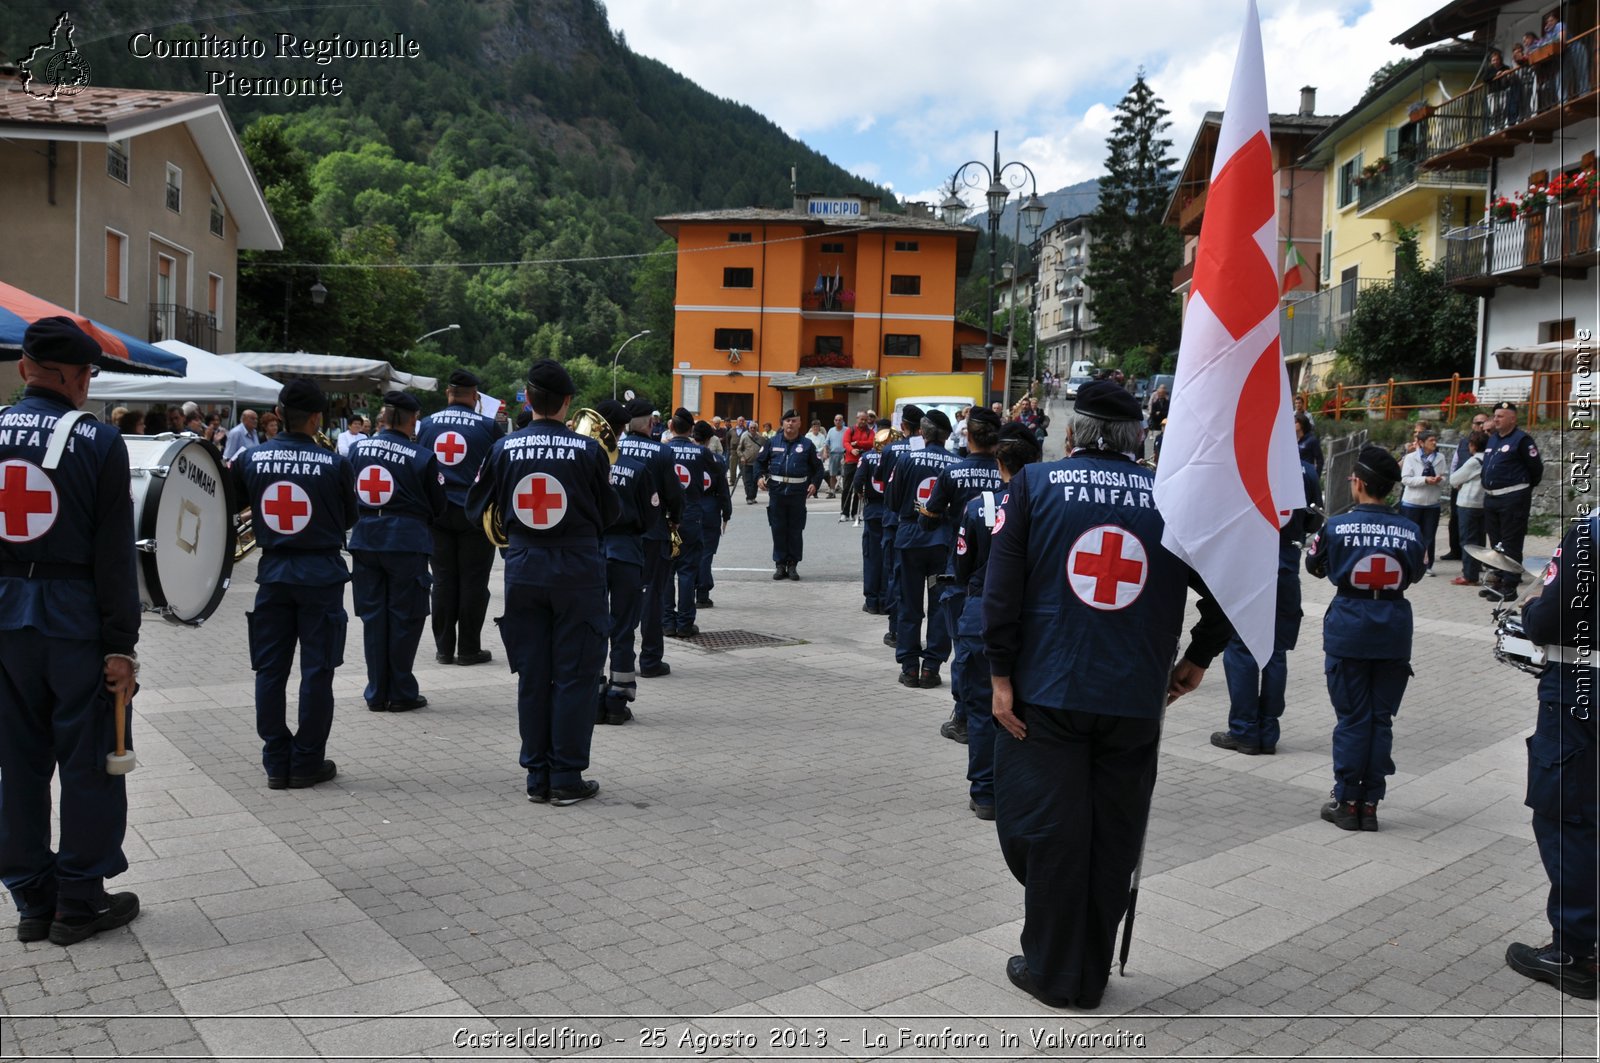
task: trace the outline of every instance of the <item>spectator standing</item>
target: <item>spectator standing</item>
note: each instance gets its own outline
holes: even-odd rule
[[[258,414],[253,409],[246,409],[241,416],[240,422],[228,431],[223,449],[223,458],[225,463],[230,464],[242,453],[259,445],[261,440],[257,430],[259,422]]]
[[[833,419],[833,423],[826,433],[826,466],[827,470],[828,498],[834,498],[839,489],[843,470],[845,424],[843,415],[836,414]]]
[[[1438,451],[1438,434],[1426,429],[1420,436],[1418,449],[1407,453],[1401,467],[1402,497],[1398,513],[1417,525],[1423,547],[1423,564],[1430,577],[1435,557],[1435,543],[1448,471],[1445,454]]]
[[[1462,567],[1462,574],[1452,580],[1453,585],[1464,586],[1477,584],[1482,574],[1482,563],[1465,551],[1465,546],[1482,546],[1484,541],[1484,494],[1482,482],[1483,459],[1488,437],[1486,431],[1474,430],[1462,444],[1467,447],[1467,456],[1458,463],[1449,480],[1452,490],[1452,520],[1459,523]]]
[[[1458,487],[1454,486],[1453,471],[1461,468],[1469,453],[1469,439],[1474,432],[1487,432],[1488,416],[1480,412],[1472,416],[1469,429],[1458,442],[1450,465],[1452,472],[1452,485],[1449,496],[1450,510],[1448,522],[1448,552],[1439,558],[1451,562],[1464,560],[1461,545],[1462,528],[1459,513]],[[1478,475],[1482,476],[1481,463]],[[1480,523],[1479,532],[1481,537],[1482,528]],[[1479,506],[1481,510],[1481,492]]]
[[[269,441],[276,438],[281,428],[281,420],[275,412],[269,410],[260,417],[260,437],[263,442]]]
[[[1294,420],[1299,455],[1301,462],[1311,464],[1319,477],[1323,470],[1324,456],[1319,439],[1309,417],[1304,414],[1296,414]]]
[[[128,410],[115,420],[119,432],[124,436],[135,436],[144,434],[145,416],[142,412],[134,410]]]
[[[348,457],[351,447],[357,442],[366,438],[366,420],[360,413],[352,413],[349,419],[347,428],[337,437],[336,446],[337,451],[340,455]]]
[[[825,476],[829,465],[828,437],[819,420],[813,420],[805,437],[811,442],[822,465]],[[834,493],[830,488],[827,494],[829,498],[834,497]]]
[[[968,420],[972,407],[968,406],[957,411],[956,417],[949,443],[949,448],[959,457],[967,457],[969,423]]]
[[[854,519],[860,524],[859,512],[861,493],[855,489],[855,481],[862,456],[871,451],[876,436],[870,424],[867,411],[858,412],[854,425],[843,433],[841,444],[843,471],[841,490],[842,498],[840,523]]]
[[[766,438],[753,421],[749,421],[739,440],[736,457],[744,485],[746,504],[756,504],[757,487],[756,462],[762,452]]]

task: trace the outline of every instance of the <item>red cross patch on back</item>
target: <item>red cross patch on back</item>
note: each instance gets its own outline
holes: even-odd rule
[[[568,503],[565,491],[560,481],[546,473],[536,472],[524,477],[519,483],[513,497],[515,514],[525,525],[536,530],[546,530],[559,524],[567,512]]]
[[[59,501],[53,484],[45,472],[31,463],[20,460],[11,460],[0,463],[0,539],[10,542],[29,542],[42,536],[51,529],[59,513]]]
[[[1121,610],[1137,600],[1148,577],[1149,559],[1143,544],[1131,530],[1108,524],[1091,528],[1078,537],[1068,555],[1066,574],[1074,594],[1087,605],[1098,610]]]

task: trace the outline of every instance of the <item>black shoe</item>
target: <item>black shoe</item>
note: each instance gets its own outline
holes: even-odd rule
[[[625,704],[618,708],[602,708],[598,722],[607,725],[623,725],[633,720],[634,715],[629,707]]]
[[[797,562],[790,562],[787,566],[787,578],[792,581],[800,581],[800,577],[797,570]]]
[[[870,603],[863,602],[862,611],[869,614],[877,614],[877,609]]]
[[[1509,946],[1506,953],[1506,963],[1515,971],[1529,978],[1549,984],[1570,995],[1584,999],[1597,999],[1597,979],[1594,959],[1580,961],[1563,952],[1558,951],[1553,944],[1538,948],[1518,942]]]
[[[51,916],[20,917],[16,930],[16,940],[20,942],[35,942],[44,940],[48,937],[52,920]]]
[[[1211,733],[1210,741],[1213,746],[1237,752],[1247,756],[1264,755],[1271,755],[1275,753],[1275,746],[1259,746],[1241,742],[1228,731]]]
[[[1380,828],[1376,813],[1376,802],[1366,802],[1362,804],[1361,813],[1360,829],[1364,831],[1377,832]]]
[[[404,712],[424,708],[428,705],[428,698],[420,694],[417,698],[391,701],[388,706],[388,712]]]
[[[655,678],[667,676],[671,674],[671,667],[665,662],[661,662],[655,665],[647,666],[640,669],[638,674],[642,677],[647,678]]]
[[[715,605],[714,601],[707,595],[697,595],[696,601],[697,608],[713,608]]]
[[[941,725],[940,730],[941,736],[962,744],[968,744],[968,733],[966,720],[953,716]]]
[[[1356,831],[1360,829],[1361,819],[1358,803],[1353,801],[1340,802],[1336,800],[1331,800],[1321,808],[1321,818],[1346,831]]]
[[[678,628],[677,637],[682,638],[692,638],[696,637],[700,634],[700,630],[696,624],[691,624]]]
[[[1503,589],[1495,586],[1490,586],[1480,590],[1479,595],[1493,603],[1503,603],[1515,599],[1515,591]]]
[[[920,687],[927,689],[936,688],[942,685],[942,680],[937,668],[932,668],[924,667],[921,671],[919,681]]]
[[[310,788],[320,783],[329,781],[336,777],[337,771],[335,762],[330,759],[325,759],[315,774],[306,776],[291,775],[288,780],[288,788]]]
[[[979,820],[988,821],[993,821],[995,818],[995,806],[992,804],[984,804],[980,803],[974,798],[969,798],[969,808]]]
[[[583,780],[575,786],[550,789],[550,804],[560,807],[569,806],[596,796],[600,789],[598,782],[591,780]]]
[[[896,639],[893,633],[888,633],[886,632],[882,640],[884,645],[892,648],[896,646]]]
[[[910,688],[919,688],[920,684],[920,680],[918,674],[914,672],[902,672],[899,677],[898,681],[900,685]]]
[[[486,663],[492,660],[492,652],[485,650],[480,650],[470,653],[461,653],[456,656],[456,664],[466,666]]]
[[[1034,983],[1023,956],[1017,955],[1009,958],[1007,965],[1007,975],[1012,984],[1047,1006],[1054,1008],[1065,1008],[1070,1005],[1067,999],[1050,996],[1041,992]]]
[[[385,701],[367,701],[368,710],[374,712],[382,712],[389,711],[389,703]]]
[[[668,638],[679,638],[679,630],[675,627],[664,626],[662,630],[663,637]]]
[[[774,573],[771,578],[774,580],[784,580],[788,578],[788,574],[787,565],[782,562],[777,562]]]
[[[546,786],[545,788],[532,790],[527,791],[529,801],[533,803],[546,804],[550,803],[550,789]]]
[[[289,785],[289,776],[285,775],[273,776],[275,775],[268,775],[267,780],[268,789],[277,790],[287,789]]]
[[[1449,553],[1439,556],[1438,561],[1461,561],[1463,556],[1459,553]]]
[[[114,894],[104,894],[93,906],[94,910],[91,914],[63,916],[59,911],[48,929],[48,938],[52,943],[63,946],[80,942],[103,931],[127,925],[139,914],[140,907],[137,895],[131,892],[122,892]]]
[[[436,662],[443,665],[451,665],[455,663],[455,658],[453,653],[438,652],[435,656]]]

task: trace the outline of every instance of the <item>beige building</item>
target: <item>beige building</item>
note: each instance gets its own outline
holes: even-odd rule
[[[282,250],[282,239],[219,97],[202,94],[94,87],[52,102],[32,98],[13,80],[0,95],[0,246],[0,280],[143,340],[177,339],[220,354],[235,351],[237,253],[242,249]]]

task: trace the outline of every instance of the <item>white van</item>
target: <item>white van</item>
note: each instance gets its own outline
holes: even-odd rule
[[[1093,377],[1097,371],[1094,361],[1081,360],[1072,362],[1070,372],[1067,374],[1069,378],[1078,377]]]

